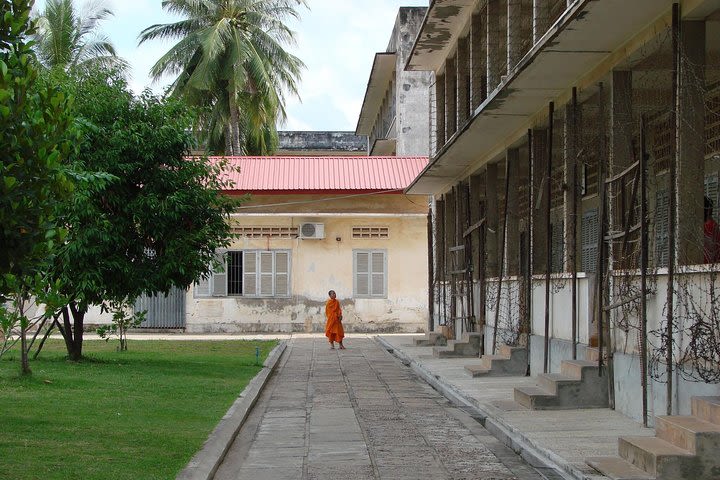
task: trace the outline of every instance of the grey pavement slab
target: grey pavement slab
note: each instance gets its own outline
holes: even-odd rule
[[[503,445],[468,414],[457,408],[372,339],[363,337],[349,338],[347,351],[329,350],[324,338],[292,338],[276,370],[218,470],[215,478],[227,480],[264,479],[327,479],[350,478],[354,480],[376,479],[410,479],[457,480],[461,479],[542,480],[542,476],[512,451]]]
[[[592,480],[600,480],[606,478],[584,463],[586,457],[596,456],[617,455],[618,437],[628,435],[654,436],[654,431],[611,409],[545,410],[530,411],[513,402],[514,387],[535,386],[535,378],[520,376],[472,378],[463,368],[471,359],[440,359],[432,357],[432,347],[416,347],[413,340],[422,336],[402,335],[404,336],[384,335],[379,338],[381,342],[391,347],[396,355],[447,393],[481,412],[486,425],[516,450],[524,450],[529,455],[541,458],[556,466],[568,477]]]

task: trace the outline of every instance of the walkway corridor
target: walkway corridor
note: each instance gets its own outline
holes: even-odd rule
[[[504,446],[468,415],[453,406],[371,339],[348,339],[348,350],[330,350],[326,341],[320,338],[292,339],[278,367],[214,478],[226,480],[343,479],[355,480],[376,479],[401,480],[434,479],[543,479],[541,475]]]

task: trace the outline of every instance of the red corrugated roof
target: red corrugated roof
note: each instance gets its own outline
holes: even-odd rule
[[[235,186],[227,190],[252,192],[267,191],[339,191],[350,190],[375,191],[405,189],[425,167],[428,163],[428,157],[210,157],[215,160],[226,158],[232,167],[239,167],[239,172],[228,170],[226,178]]]

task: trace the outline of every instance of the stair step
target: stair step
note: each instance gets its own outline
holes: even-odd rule
[[[424,335],[424,337],[414,339],[414,344],[417,346],[439,346],[446,345],[447,341],[445,336],[441,333],[435,332],[429,332]]]
[[[596,363],[583,360],[565,360],[561,362],[561,372],[563,375],[581,380],[583,377],[583,371],[585,375],[592,374],[597,375],[598,371],[598,367]]]
[[[475,364],[473,365],[466,365],[464,368],[465,372],[470,374],[473,378],[487,375],[491,371],[485,368],[479,364]]]
[[[591,457],[586,459],[587,464],[605,476],[613,480],[655,480],[655,477],[640,469],[623,459],[618,457]]]
[[[707,434],[715,434],[720,435],[720,425],[708,422],[694,416],[658,416],[656,419],[656,424],[655,428],[657,437],[670,443],[680,448],[691,452],[697,454],[697,449],[698,435]]]
[[[692,415],[708,422],[720,425],[720,397],[716,396],[696,396],[692,398]]]
[[[538,387],[518,387],[514,389],[514,398],[515,402],[532,410],[545,408],[554,406],[556,402],[556,396],[550,392]]]
[[[538,375],[537,379],[539,387],[557,396],[558,388],[558,384],[564,384],[581,383],[578,379],[573,378],[566,375],[549,373],[551,374],[544,374]]]
[[[512,356],[513,352],[518,351],[525,351],[527,347],[510,346],[505,344],[501,344],[498,348],[498,353],[502,356],[508,358]]]
[[[504,360],[507,358],[499,355],[483,355],[481,358],[481,365],[487,370],[493,369],[492,368],[492,362],[495,360]]]
[[[675,458],[693,456],[690,452],[680,448],[656,437],[635,436],[619,437],[619,452],[620,456],[637,467],[653,475],[658,475],[658,468],[662,463]]]

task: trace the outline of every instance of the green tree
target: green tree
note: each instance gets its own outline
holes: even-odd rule
[[[30,20],[31,4],[26,0],[1,0],[0,5],[0,155],[2,159],[0,170],[0,300],[9,302],[14,308],[2,311],[0,320],[5,338],[19,326],[22,351],[21,360],[23,373],[31,372],[27,360],[26,333],[29,325],[24,307],[38,284],[39,267],[62,239],[62,229],[58,228],[54,208],[55,202],[70,194],[74,187],[65,163],[71,153],[74,138],[73,119],[69,111],[71,103],[58,89],[39,87],[32,46],[27,40],[35,33],[35,27]]]
[[[126,69],[127,63],[117,56],[115,48],[106,36],[98,31],[99,24],[113,15],[112,11],[105,7],[103,3],[87,2],[79,12],[71,0],[47,0],[45,8],[38,17],[38,29],[35,36],[38,58],[44,66],[52,69],[57,68],[67,71],[82,67],[97,65]]]
[[[181,39],[152,67],[151,73],[156,79],[165,75],[178,75],[171,88],[174,95],[182,96],[192,105],[203,108],[197,127],[202,133],[209,151],[223,151],[230,155],[271,153],[277,146],[276,123],[286,119],[284,107],[286,93],[297,96],[297,82],[304,65],[298,58],[286,51],[285,47],[294,43],[294,32],[284,23],[299,16],[297,8],[306,5],[306,0],[213,0],[209,1],[163,0],[163,8],[185,18],[175,23],[153,25],[141,32],[140,43],[159,38]]]
[[[110,174],[115,180],[107,182],[86,182],[76,189],[70,201],[60,204],[59,213],[68,227],[67,239],[59,249],[50,270],[52,278],[59,283],[69,303],[61,310],[61,328],[70,358],[76,361],[82,357],[84,317],[91,305],[123,304],[144,293],[167,292],[173,287],[186,288],[208,271],[217,249],[228,245],[230,236],[228,218],[237,203],[220,192],[226,187],[225,164],[202,158],[187,158],[192,142],[191,126],[194,118],[185,103],[178,99],[161,99],[147,93],[136,99],[120,73],[103,69],[92,69],[74,77],[67,77],[65,88],[76,94],[76,113],[85,125],[83,137],[74,160],[80,169]]]

